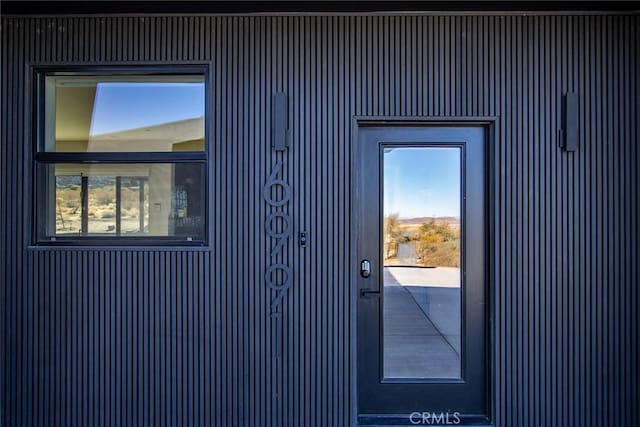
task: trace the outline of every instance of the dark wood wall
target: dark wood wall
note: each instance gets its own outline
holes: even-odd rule
[[[350,229],[357,218],[350,218],[351,132],[354,115],[407,116],[497,116],[492,154],[494,251],[489,258],[496,277],[492,284],[493,419],[498,426],[639,425],[638,169],[640,16],[503,16],[153,17],[26,18],[2,17],[2,71],[0,168],[1,364],[0,424],[9,426],[40,425],[260,425],[323,426],[348,424],[352,420],[351,299]],[[193,250],[42,249],[29,247],[33,197],[31,152],[34,142],[30,67],[39,64],[179,64],[189,62],[211,65],[211,247]],[[295,230],[309,232],[308,248],[300,248],[292,237],[282,259],[292,266],[292,286],[284,303],[282,359],[273,356],[277,321],[269,317],[270,294],[262,277],[269,260],[264,223],[268,210],[260,195],[262,187],[277,159],[285,159],[293,196],[288,206]],[[287,91],[292,133],[291,149],[282,156],[270,151],[270,96],[277,91]],[[579,149],[573,154],[558,149],[562,94],[569,89],[579,93]]]

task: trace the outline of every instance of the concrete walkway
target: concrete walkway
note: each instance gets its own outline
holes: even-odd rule
[[[384,335],[384,373],[386,378],[460,378],[459,337],[459,301],[457,311],[455,305],[456,298],[448,296],[443,299],[441,295],[437,296],[437,311],[443,319],[435,323],[426,313],[424,304],[417,301],[426,297],[427,305],[432,297],[424,283],[401,283],[398,278],[405,279],[409,277],[415,279],[422,273],[413,268],[393,267],[384,269],[384,299],[383,303]],[[439,289],[440,287],[447,288],[446,280],[442,276],[449,276],[448,282],[451,283],[451,275],[441,271],[418,269],[423,270],[422,276],[412,282],[428,280],[427,275],[437,278],[436,292],[447,291],[459,294],[459,287],[453,287],[449,284],[449,289]],[[444,325],[444,332],[438,328],[438,324]],[[393,274],[399,270],[405,275]],[[457,337],[458,349],[454,348]]]

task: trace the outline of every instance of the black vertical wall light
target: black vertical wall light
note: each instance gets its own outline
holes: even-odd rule
[[[578,149],[578,100],[579,102],[578,94],[574,92],[568,92],[563,96],[562,109],[562,123],[563,127],[561,131],[561,146],[565,151],[574,152]]]
[[[289,144],[287,108],[287,95],[283,92],[278,92],[273,95],[272,102],[272,148],[276,151],[285,151]]]

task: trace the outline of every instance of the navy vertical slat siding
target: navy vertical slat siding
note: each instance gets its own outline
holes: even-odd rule
[[[2,68],[0,170],[1,285],[0,290],[0,420],[2,425],[347,425],[352,421],[351,313],[350,269],[355,267],[348,238],[355,219],[350,217],[352,116],[497,116],[490,171],[494,193],[492,308],[492,417],[497,426],[639,425],[639,397],[638,182],[640,17],[636,16],[505,16],[328,16],[266,17],[181,16],[2,18]],[[29,248],[32,194],[30,151],[34,143],[30,64],[147,64],[208,63],[211,68],[211,250],[158,250],[58,249],[51,251]],[[281,259],[292,266],[292,287],[284,303],[282,359],[272,357],[278,343],[262,273],[270,262],[263,222],[269,211],[261,200],[261,188],[277,159],[286,158],[285,174],[294,191],[289,207],[294,235]],[[270,151],[271,95],[279,90],[288,93],[292,147],[283,155]],[[574,154],[558,149],[562,96],[567,90],[579,93],[579,148]],[[308,231],[308,248],[297,247],[297,232]]]

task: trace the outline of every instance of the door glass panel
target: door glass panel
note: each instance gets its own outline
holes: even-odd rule
[[[382,258],[384,262],[383,281],[383,370],[385,379],[461,379],[461,232],[461,149],[457,147],[425,147],[385,147],[383,157],[383,181]]]

